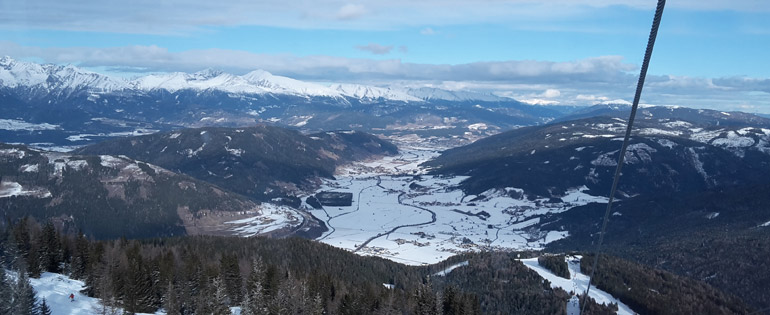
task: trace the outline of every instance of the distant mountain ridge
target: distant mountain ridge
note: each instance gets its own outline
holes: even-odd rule
[[[193,73],[174,72],[147,75],[131,80],[116,78],[81,69],[71,65],[63,66],[19,61],[6,56],[0,59],[0,86],[15,88],[24,88],[43,89],[47,91],[60,90],[101,92],[140,91],[165,90],[171,93],[186,89],[202,91],[214,90],[232,93],[289,95],[307,97],[351,98],[361,100],[387,100],[409,102],[423,102],[427,100],[465,101],[469,100],[492,101],[501,101],[506,99],[490,94],[471,92],[451,91],[433,88],[408,88],[398,89],[390,87],[379,87],[357,84],[333,84],[329,86],[297,80],[287,77],[275,75],[259,69],[240,76],[213,69],[207,69]]]
[[[735,111],[729,112],[707,109],[696,109],[678,106],[640,106],[637,113],[637,119],[642,120],[656,120],[660,119],[681,120],[700,125],[714,125],[718,126],[731,125],[750,125],[756,127],[763,127],[770,128],[770,119],[765,115],[760,115]],[[575,110],[568,115],[558,118],[554,121],[566,121],[598,116],[615,117],[627,120],[632,106],[623,104],[600,104]]]
[[[471,193],[480,193],[493,188],[518,187],[546,197],[558,197],[568,189],[585,185],[603,195],[608,191],[626,123],[622,119],[609,117],[594,117],[523,128],[482,139],[470,145],[447,150],[439,157],[424,164],[433,168],[433,172],[466,175],[471,177],[462,183],[464,188]],[[667,118],[644,119],[642,115],[636,123],[623,172],[635,179],[621,182],[620,191],[621,196],[686,189],[698,191],[723,185],[732,185],[761,180],[770,173],[770,128],[754,127],[755,118],[760,119],[759,126],[769,120],[757,117],[740,124],[734,120],[729,124],[721,125],[702,123],[709,118],[702,117],[674,120]]]
[[[318,84],[275,75],[260,69],[240,76],[210,69],[192,73],[183,72],[152,74],[132,80],[111,77],[70,66],[44,65],[0,57],[0,102],[5,110],[0,113],[0,120],[11,122],[12,128],[0,128],[0,139],[15,143],[43,143],[42,147],[81,146],[101,139],[130,134],[143,134],[172,129],[209,126],[236,127],[271,124],[300,129],[310,132],[349,129],[383,134],[406,133],[451,135],[471,139],[516,127],[541,124],[563,115],[563,109],[529,105],[509,98],[469,91],[451,91],[430,87],[375,86],[360,84]],[[47,123],[55,128],[34,129]]]

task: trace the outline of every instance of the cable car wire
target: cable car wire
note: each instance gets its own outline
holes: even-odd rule
[[[623,143],[620,151],[607,206],[603,219],[602,226],[590,276],[587,287],[585,291],[581,313],[584,313],[587,303],[588,296],[602,249],[602,245],[604,238],[608,221],[622,168],[630,137],[635,116],[637,111],[648,68],[661,20],[663,11],[665,6],[665,0],[658,0],[657,6],[650,33],[639,78]]]

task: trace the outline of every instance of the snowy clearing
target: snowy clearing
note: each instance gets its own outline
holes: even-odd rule
[[[229,230],[237,235],[247,237],[253,236],[270,232],[284,228],[299,225],[303,217],[297,211],[289,207],[283,206],[279,206],[267,203],[263,203],[260,207],[260,211],[259,215],[244,219],[225,222],[225,224],[229,224],[234,226]]]
[[[90,314],[98,314],[102,312],[103,308],[100,299],[89,297],[79,292],[85,288],[85,284],[83,281],[71,279],[65,275],[53,273],[44,272],[39,279],[30,278],[30,282],[37,293],[38,300],[41,301],[45,297],[46,303],[50,308],[53,314],[58,315],[71,314],[69,315]],[[108,311],[114,311],[114,314],[125,314],[124,310],[117,308],[107,308]],[[234,306],[231,310],[232,314],[240,314],[240,308]],[[166,313],[162,309],[152,314],[160,315]],[[69,294],[75,295],[74,301],[70,301]],[[13,277],[15,273],[9,272],[7,273]],[[149,313],[135,313],[140,315]]]
[[[53,130],[60,129],[60,126],[46,123],[37,124],[33,123],[29,123],[24,121],[12,119],[0,119],[0,129],[7,130],[15,131],[26,130],[32,131],[33,130]]]
[[[51,193],[46,189],[41,187],[31,188],[29,187],[25,188],[20,184],[16,182],[10,181],[4,181],[0,183],[0,198],[5,198],[15,196],[31,196],[39,198],[46,198],[51,197]]]

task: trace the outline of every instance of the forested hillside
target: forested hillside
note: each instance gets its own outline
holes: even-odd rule
[[[293,197],[301,190],[313,187],[319,177],[332,177],[336,167],[357,160],[398,153],[397,148],[392,144],[375,136],[359,132],[346,131],[328,132],[306,136],[294,130],[263,125],[246,128],[210,128],[186,129],[144,136],[130,137],[109,140],[76,150],[80,154],[102,154],[123,155],[153,164],[200,179],[238,193],[263,201],[280,198],[297,207],[299,200]]]
[[[185,175],[177,174],[157,166],[123,157],[104,155],[77,155],[38,151],[19,145],[0,144],[0,216],[5,220],[16,220],[25,216],[31,216],[42,221],[51,220],[73,233],[79,230],[91,237],[100,238],[138,238],[160,236],[183,235],[187,233],[186,225],[192,225],[200,219],[215,213],[234,215],[248,211],[258,214],[259,207],[257,203],[246,198]]]
[[[724,291],[738,296],[757,308],[770,307],[770,275],[766,271],[770,266],[770,198],[767,192],[770,188],[767,183],[692,194],[662,194],[651,197],[641,197],[625,200],[616,204],[609,222],[605,244],[608,251],[614,255],[706,282]],[[592,204],[542,218],[540,225],[545,226],[559,225],[570,231],[570,237],[549,244],[548,249],[553,251],[574,250],[592,250],[598,238],[599,224],[606,207],[598,204]]]
[[[163,307],[170,314],[224,314],[228,307],[241,306],[246,314],[506,314],[514,313],[533,314],[563,313],[569,293],[552,287],[518,260],[535,253],[485,253],[461,255],[433,266],[411,267],[380,258],[359,256],[344,250],[300,238],[277,239],[200,236],[131,240],[92,241],[81,235],[62,234],[51,222],[41,225],[32,219],[24,219],[0,231],[0,253],[5,267],[25,271],[33,278],[44,272],[58,272],[86,281],[86,294],[103,299],[105,309],[121,308],[137,312],[152,312]],[[670,292],[667,298],[679,303],[677,310],[697,310],[702,303],[699,296],[706,292],[710,303],[734,310],[746,310],[739,300],[722,294],[704,284],[671,276],[634,264],[634,268],[618,268],[608,272],[614,277],[641,279],[653,274],[664,275],[655,279],[657,284],[680,289]],[[592,304],[588,308],[588,314],[609,314],[612,307]],[[650,284],[642,284],[624,295],[624,299],[638,298]],[[462,261],[469,262],[444,275],[436,273]],[[613,264],[629,264],[613,258]],[[654,307],[648,303],[642,307]]]

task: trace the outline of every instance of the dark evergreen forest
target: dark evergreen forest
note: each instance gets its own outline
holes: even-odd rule
[[[44,272],[62,273],[87,283],[83,293],[103,300],[101,312],[106,314],[121,308],[129,312],[153,312],[162,308],[170,314],[229,314],[229,307],[240,306],[245,314],[563,314],[572,292],[554,288],[517,259],[537,255],[531,252],[511,253],[498,252],[457,255],[439,264],[428,266],[407,266],[377,257],[364,257],[323,244],[300,238],[272,239],[262,237],[246,238],[207,236],[190,236],[136,240],[91,240],[81,234],[63,234],[51,221],[42,224],[29,217],[13,222],[5,222],[0,233],[0,252],[4,266],[19,273],[17,281],[5,276],[5,268],[0,268],[0,294],[11,297],[11,303],[3,304],[0,314],[43,314],[47,306],[36,298],[27,277],[38,277]],[[626,303],[649,314],[715,313],[746,313],[748,309],[739,299],[724,294],[706,284],[604,255],[597,276],[597,286],[618,296]],[[587,314],[613,314],[617,305],[599,305],[590,300]],[[439,271],[465,260],[470,264],[457,268],[446,276],[435,275]],[[651,298],[648,292],[666,290],[662,298]],[[634,286],[632,290],[623,290],[622,283]]]

